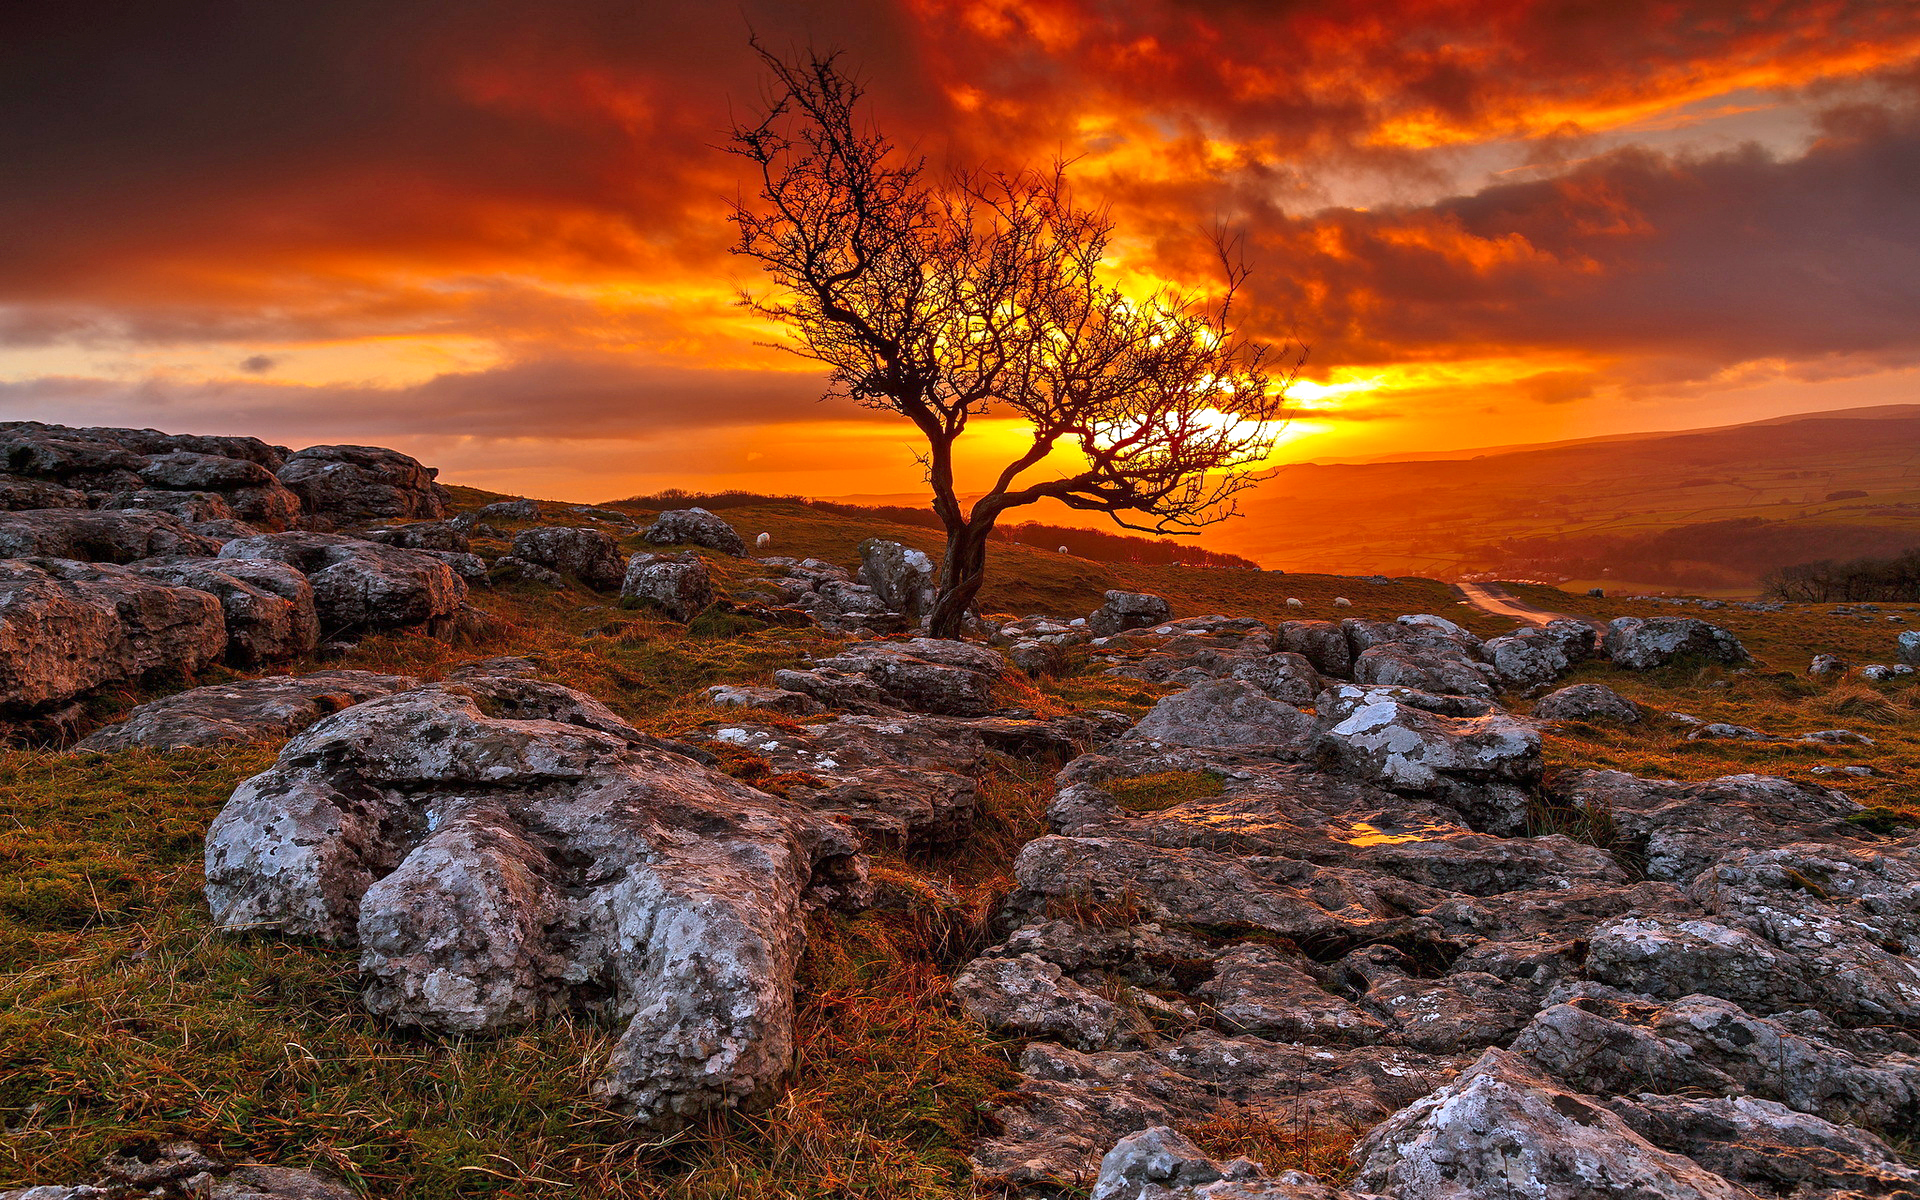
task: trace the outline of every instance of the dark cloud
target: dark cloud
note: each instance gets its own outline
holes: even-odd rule
[[[238,365],[239,369],[245,373],[258,375],[270,372],[278,365],[280,360],[268,355],[256,354],[243,359]]]

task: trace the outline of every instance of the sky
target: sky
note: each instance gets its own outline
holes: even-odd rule
[[[730,4],[596,0],[331,0],[327,3],[65,0],[4,6],[0,51],[0,418],[251,434],[295,446],[325,442],[394,445],[440,467],[445,481],[592,502],[674,486],[836,496],[920,491],[911,430],[896,418],[821,400],[821,374],[733,304],[753,267],[727,253],[740,163],[717,149],[731,121],[759,104],[764,84],[748,43],[843,50],[893,140],[936,165],[1016,167],[1067,158],[1080,196],[1112,206],[1116,279],[1204,287],[1212,228],[1242,230],[1252,274],[1243,311],[1253,332],[1309,347],[1275,462],[1383,455],[1720,424],[1793,412],[1920,400],[1920,5],[1871,2],[1154,0],[860,0]],[[989,421],[968,438],[962,481],[999,464],[1018,431]]]

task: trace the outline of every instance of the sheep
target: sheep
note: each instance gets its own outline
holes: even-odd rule
[[[771,537],[769,533],[765,532],[760,532],[755,539],[755,548],[758,550],[764,550],[770,546],[771,542]]]
[[[1334,607],[1345,608],[1351,607],[1351,601],[1345,597],[1336,597],[1333,602]]]
[[[1296,597],[1289,597],[1286,601],[1287,607],[1296,609],[1300,608],[1304,608],[1304,602],[1300,599]]]

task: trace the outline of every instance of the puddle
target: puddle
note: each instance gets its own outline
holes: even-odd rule
[[[1345,836],[1337,836],[1337,840],[1359,847],[1365,847],[1420,842],[1442,838],[1457,831],[1451,826],[1424,823],[1404,829],[1384,828],[1364,821],[1352,822],[1349,833]]]

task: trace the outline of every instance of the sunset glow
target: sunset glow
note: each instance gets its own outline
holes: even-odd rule
[[[15,184],[0,200],[16,238],[0,266],[0,406],[7,417],[257,433],[287,441],[378,441],[431,457],[452,480],[587,501],[665,486],[753,486],[825,494],[912,493],[920,480],[907,438],[881,415],[818,400],[819,374],[733,305],[744,266],[726,255],[737,164],[713,148],[730,113],[758,96],[748,28],[773,42],[844,46],[896,142],[931,159],[1015,167],[1066,158],[1082,196],[1113,207],[1115,278],[1131,292],[1209,287],[1217,273],[1204,235],[1220,225],[1245,235],[1248,319],[1264,337],[1311,347],[1274,461],[1421,451],[1697,424],[1736,408],[1750,415],[1913,399],[1910,370],[1920,350],[1911,182],[1920,172],[1920,21],[1909,4],[1831,3],[1578,7],[1467,0],[1267,13],[1260,6],[915,0],[838,5],[673,6],[641,16],[592,0],[437,22],[425,0],[378,9],[250,10],[163,29],[85,21],[14,69],[27,101],[2,136]],[[983,425],[980,470],[1019,432]]]

